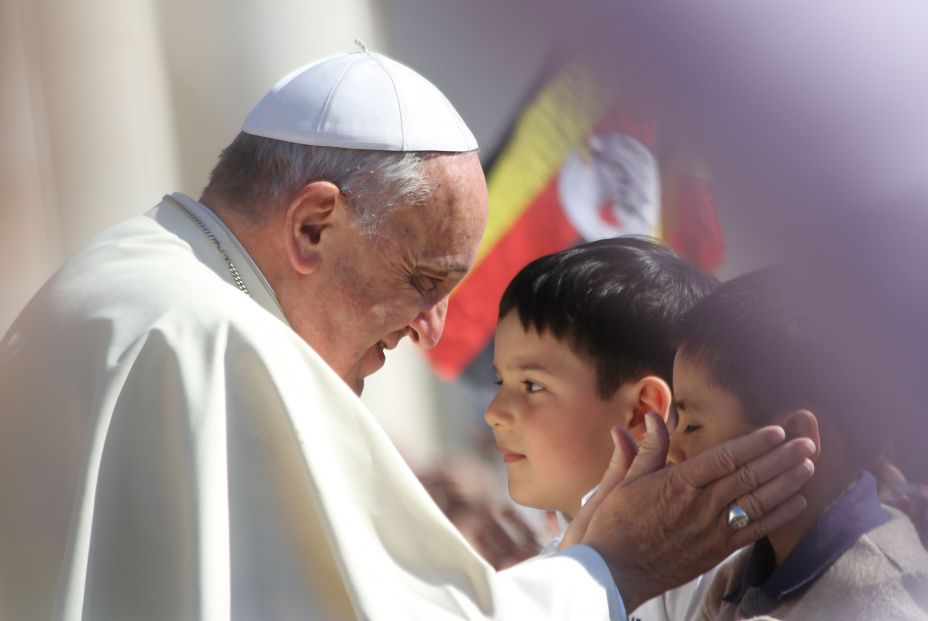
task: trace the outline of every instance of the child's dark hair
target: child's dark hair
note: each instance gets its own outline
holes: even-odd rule
[[[592,242],[536,259],[520,271],[507,287],[500,302],[499,319],[516,310],[524,329],[532,327],[539,333],[550,332],[555,338],[566,341],[577,354],[593,363],[596,370],[600,397],[608,400],[623,383],[653,373],[669,381],[672,370],[677,323],[684,313],[716,285],[715,279],[683,261],[667,248],[646,238],[626,236]]]
[[[797,272],[778,267],[751,272],[721,285],[692,309],[682,320],[679,338],[681,355],[702,366],[717,387],[737,398],[747,420],[758,425],[770,424],[778,415],[797,409],[807,409],[819,416],[826,415],[841,429],[850,457],[856,466],[865,468],[881,453],[890,436],[889,425],[874,424],[871,400],[856,389],[860,381],[852,372],[855,365],[846,363],[843,346],[824,308],[835,309],[816,297],[817,289]]]

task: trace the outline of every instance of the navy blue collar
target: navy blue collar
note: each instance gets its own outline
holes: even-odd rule
[[[770,610],[791,594],[817,580],[833,562],[854,545],[860,536],[888,521],[889,517],[877,498],[875,479],[867,472],[862,472],[852,486],[841,495],[814,523],[784,560],[780,567],[775,567],[775,555],[769,540],[765,538],[757,542],[753,547],[743,573],[740,586],[722,599],[729,603],[738,603],[751,591],[758,591],[749,599],[763,601]]]

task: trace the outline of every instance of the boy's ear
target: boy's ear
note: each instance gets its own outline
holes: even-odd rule
[[[645,422],[645,415],[649,412],[656,412],[663,420],[667,420],[672,399],[671,390],[667,382],[655,375],[648,375],[634,383],[632,387],[632,397],[633,401],[626,427],[636,442],[640,443],[646,431]]]
[[[342,210],[336,207],[345,206],[338,187],[328,181],[317,181],[305,185],[288,205],[285,218],[285,246],[289,262],[295,271],[303,275],[311,274],[320,265],[322,244],[328,229],[333,226]]]
[[[779,423],[785,431],[787,440],[799,437],[805,437],[811,439],[815,446],[815,452],[812,458],[813,461],[817,460],[821,452],[821,440],[818,420],[814,413],[808,410],[801,409],[792,411],[785,415]]]

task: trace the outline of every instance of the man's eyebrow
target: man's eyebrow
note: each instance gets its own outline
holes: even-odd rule
[[[684,412],[687,408],[687,403],[685,400],[679,399],[681,400],[674,400],[672,403],[673,408],[677,410],[684,410]]]
[[[460,263],[453,263],[445,265],[445,270],[449,273],[465,273],[470,270],[471,266]]]
[[[456,273],[465,273],[470,269],[469,266],[456,262],[435,262],[437,263],[425,264],[419,264],[416,269],[421,272],[430,273],[437,275],[445,276]]]

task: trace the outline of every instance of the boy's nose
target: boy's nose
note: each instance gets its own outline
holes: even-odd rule
[[[512,420],[512,416],[505,407],[505,400],[502,396],[499,390],[486,409],[484,416],[485,422],[492,428],[508,426]]]

